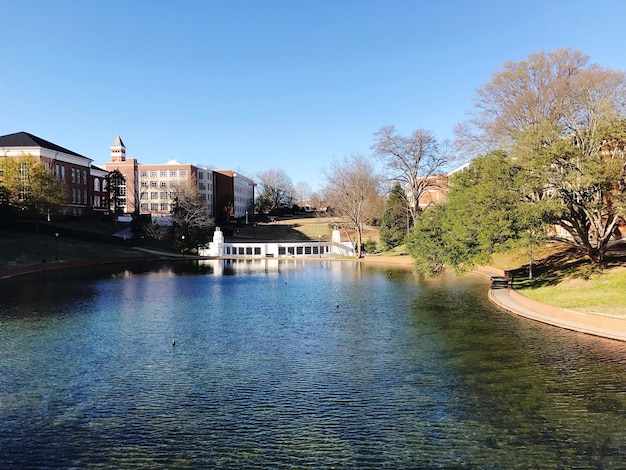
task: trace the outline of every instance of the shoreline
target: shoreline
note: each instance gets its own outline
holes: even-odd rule
[[[623,342],[626,341],[626,318],[617,317],[564,308],[543,303],[525,296],[511,287],[496,287],[493,283],[488,292],[488,298],[493,304],[510,313],[539,322],[568,330]],[[500,269],[488,266],[477,266],[473,272],[492,279],[505,277],[505,272]]]
[[[509,287],[498,288],[493,285],[489,287],[488,296],[490,302],[507,312],[549,325],[591,335],[624,342],[626,341],[626,318],[615,317],[563,308],[542,303],[529,298]],[[0,270],[0,281],[24,275],[41,273],[51,270],[67,269],[110,264],[122,264],[132,262],[150,262],[177,259],[181,260],[204,259],[207,258],[161,253],[144,250],[152,256],[144,256],[90,260],[62,261],[50,263],[44,266],[34,265]],[[412,268],[412,259],[408,256],[379,256],[371,255],[355,261],[380,266],[385,265],[408,269]],[[503,277],[505,273],[500,269],[488,266],[477,266],[473,272],[491,279]],[[327,261],[343,261],[335,258],[321,258]],[[221,257],[212,259],[227,259]]]

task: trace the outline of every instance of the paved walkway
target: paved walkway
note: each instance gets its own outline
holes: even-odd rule
[[[626,341],[626,318],[616,317],[585,312],[553,306],[529,298],[510,288],[496,282],[502,278],[501,272],[488,267],[478,267],[476,273],[492,278],[492,286],[489,291],[489,298],[494,304],[507,311],[530,319],[570,330],[622,341]]]

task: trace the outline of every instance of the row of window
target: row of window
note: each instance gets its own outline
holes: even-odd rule
[[[140,200],[147,200],[148,198],[153,200],[156,199],[167,199],[167,200],[171,199],[170,193],[166,192],[159,192],[156,191],[152,192],[140,192]],[[210,202],[214,199],[212,194],[206,194],[206,200]]]
[[[278,246],[278,255],[313,255],[325,252],[329,252],[329,247],[327,246],[321,247],[321,251],[317,246],[296,246],[284,247]],[[261,247],[237,247],[225,246],[225,255],[261,255]]]
[[[170,211],[170,205],[167,203],[150,203],[152,204],[145,203],[141,203],[140,206],[140,210],[145,212],[149,210],[152,211]]]
[[[81,190],[78,190],[74,188],[72,188],[71,193],[71,199],[72,203],[77,204],[87,204],[87,192],[86,190],[82,190],[82,199],[81,196]]]
[[[71,182],[77,184],[81,184],[81,170],[73,168],[71,168]],[[86,170],[82,170],[82,184],[87,185],[87,172]]]
[[[176,177],[178,176],[183,177],[187,177],[187,170],[181,170],[183,169],[179,170],[141,170],[139,175],[143,178],[147,178],[149,173],[149,177],[157,177],[157,173],[161,177],[168,177],[168,172],[170,177]]]

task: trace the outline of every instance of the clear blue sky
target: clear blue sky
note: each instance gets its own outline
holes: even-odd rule
[[[127,146],[127,155],[145,163],[162,163],[172,158],[220,169],[231,168],[250,176],[270,168],[281,168],[296,182],[307,181],[314,190],[323,184],[322,169],[351,152],[370,155],[374,133],[383,125],[393,124],[404,135],[420,127],[433,131],[439,140],[453,137],[453,126],[464,119],[477,89],[509,60],[519,61],[534,52],[568,46],[586,52],[596,64],[626,71],[623,25],[626,19],[626,1],[548,0],[537,1],[365,0],[179,0],[0,0],[1,23],[0,134],[27,131],[91,158],[99,166],[108,160],[110,145],[118,132]]]

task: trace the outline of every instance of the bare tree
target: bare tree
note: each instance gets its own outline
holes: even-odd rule
[[[257,174],[257,179],[262,189],[257,198],[257,206],[260,211],[265,211],[270,212],[278,208],[291,206],[294,198],[294,190],[291,178],[281,169],[273,168]]]
[[[302,207],[310,199],[312,192],[310,185],[307,182],[301,181],[294,186],[294,193],[298,201],[298,205]]]
[[[195,186],[185,185],[178,185],[172,193],[175,230],[175,246],[179,249],[184,251],[194,248],[207,242],[209,230],[215,225],[215,219],[209,216],[207,203],[201,196],[199,192]]]
[[[397,134],[394,126],[383,126],[375,135],[375,142],[373,146],[376,155],[383,157],[391,181],[400,183],[404,190],[404,195],[412,222],[420,211],[419,201],[429,189],[439,188],[439,181],[435,176],[441,173],[448,164],[453,160],[454,156],[450,142],[445,142],[440,146],[432,132],[422,129],[417,129],[408,137]]]
[[[346,157],[340,162],[335,162],[329,170],[324,172],[327,182],[325,190],[325,195],[336,214],[348,221],[348,227],[345,223],[341,224],[351,241],[356,247],[357,257],[362,257],[363,234],[364,224],[381,215],[381,198],[379,192],[380,178],[375,172],[371,164],[362,155],[354,154]],[[355,239],[349,230],[354,229]]]
[[[148,237],[158,241],[162,241],[166,239],[169,234],[171,227],[159,224],[155,222],[148,223],[142,224],[141,228],[145,234]]]
[[[526,171],[525,187],[519,189],[528,203],[550,200],[554,205],[550,222],[561,227],[570,236],[556,237],[581,249],[595,262],[602,261],[607,244],[616,228],[626,215],[624,134],[626,113],[626,78],[625,73],[589,64],[589,57],[577,50],[560,49],[550,53],[538,52],[519,62],[510,62],[478,91],[470,121],[456,127],[459,141],[469,152],[482,152],[498,147],[509,152],[511,163]]]

